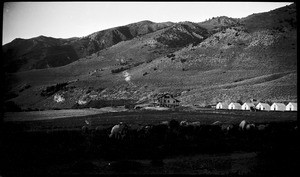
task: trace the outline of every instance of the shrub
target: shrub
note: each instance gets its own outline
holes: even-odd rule
[[[187,59],[180,59],[181,63],[183,63],[187,61]]]
[[[121,68],[112,69],[111,72],[112,73],[119,73],[128,69],[128,67],[119,67]]]
[[[27,89],[31,87],[31,85],[26,84],[18,91],[21,92],[22,92]]]
[[[150,63],[153,59],[152,58],[148,58],[147,60],[146,58],[146,63]]]
[[[170,58],[175,57],[175,54],[168,54],[167,57]]]

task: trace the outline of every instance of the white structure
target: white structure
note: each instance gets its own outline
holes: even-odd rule
[[[273,103],[270,108],[270,110],[275,111],[285,111],[286,110],[286,106],[282,103]]]
[[[286,107],[286,111],[297,111],[297,103],[289,102],[287,106]]]
[[[216,109],[228,109],[228,104],[220,102],[216,105]]]
[[[261,110],[265,110],[269,111],[270,109],[270,105],[266,103],[259,103],[258,105],[257,103],[256,109]]]
[[[255,105],[252,103],[244,103],[241,108],[243,110],[250,110],[251,107],[255,108]]]
[[[228,109],[233,109],[240,110],[241,109],[241,105],[238,103],[233,103],[233,102],[229,104]]]
[[[60,102],[64,102],[65,100],[65,99],[62,95],[56,94],[55,93],[54,100],[55,102],[59,103]]]

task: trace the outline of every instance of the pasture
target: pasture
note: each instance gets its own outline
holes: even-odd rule
[[[250,121],[256,123],[283,122],[297,121],[297,112],[290,112],[262,111],[254,112],[238,110],[217,110],[213,109],[197,110],[182,110],[178,111],[170,110],[163,111],[143,110],[134,110],[124,111],[124,109],[111,109],[105,108],[105,110],[101,109],[67,110],[40,111],[28,112],[6,113],[4,120],[9,127],[10,124],[19,125],[25,130],[39,131],[40,130],[54,130],[81,129],[85,124],[85,120],[89,120],[91,123],[91,127],[102,126],[113,126],[121,121],[130,124],[148,125],[149,124],[157,124],[163,121],[166,121],[174,119],[178,121],[200,121],[201,124],[210,124],[216,121],[220,121],[222,123],[227,123],[236,124],[244,120]]]
[[[0,170],[1,174],[10,175],[31,174],[35,175],[48,174],[52,175],[63,174],[70,174],[74,175],[91,174],[101,175],[128,174],[136,175],[141,174],[176,174],[236,176],[293,176],[300,162],[297,156],[299,149],[298,143],[297,112],[262,112],[215,110],[211,109],[203,110],[184,110],[155,111],[147,110],[132,110],[120,112],[109,112],[89,115],[64,117],[53,119],[36,120],[33,115],[32,120],[21,121],[10,121],[6,118],[1,129],[1,160],[3,165]],[[109,138],[111,128],[120,122],[125,123],[129,128],[121,139],[115,138]],[[239,130],[239,124],[243,119],[258,126],[265,125],[269,127],[263,130],[243,131]],[[178,123],[182,121],[193,122],[200,122],[199,126],[182,126]],[[220,125],[232,125],[232,130],[223,130]],[[150,126],[151,130],[147,133],[146,126]],[[218,120],[218,125],[210,125]],[[168,125],[161,123],[168,121]]]

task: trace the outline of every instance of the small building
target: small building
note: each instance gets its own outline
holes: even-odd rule
[[[231,109],[240,110],[242,106],[238,103],[235,103],[233,102],[229,104],[228,109]]]
[[[216,105],[216,109],[228,109],[228,104],[223,102],[224,103],[220,102]]]
[[[286,110],[286,106],[282,103],[273,103],[270,108],[270,110],[275,111],[285,111]]]
[[[297,111],[297,103],[289,102],[286,107],[286,111]]]
[[[168,93],[161,95],[157,97],[157,101],[159,105],[159,106],[166,107],[174,107],[179,106],[180,101],[174,98],[173,95],[172,95]]]
[[[251,108],[255,108],[255,105],[252,103],[244,103],[241,107],[242,110],[250,110]]]
[[[270,109],[270,105],[266,103],[258,103],[256,107],[256,109],[260,110],[264,110],[269,111]]]

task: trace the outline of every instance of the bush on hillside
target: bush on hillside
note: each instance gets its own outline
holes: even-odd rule
[[[167,57],[170,58],[175,57],[175,54],[168,54]]]
[[[128,69],[128,67],[119,67],[121,68],[112,69],[111,72],[111,73],[115,74],[113,73],[119,73]]]

